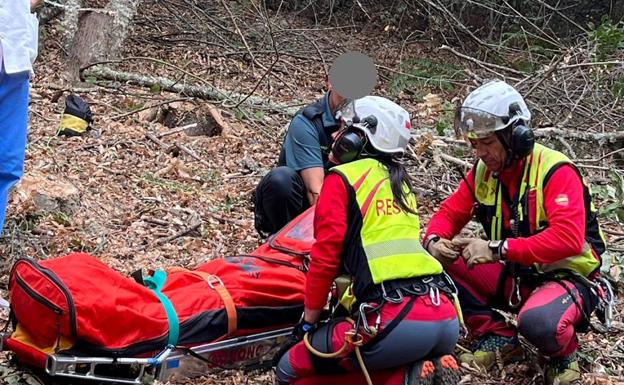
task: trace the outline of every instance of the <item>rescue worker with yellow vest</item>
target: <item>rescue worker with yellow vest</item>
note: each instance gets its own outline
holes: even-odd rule
[[[296,340],[301,340],[307,332],[308,347],[304,342],[297,343],[281,357],[277,366],[277,384],[290,384],[320,374],[346,373],[360,370],[353,343],[345,345],[346,334],[352,340],[361,340],[360,353],[365,369],[373,371],[414,363],[409,384],[454,384],[459,378],[457,363],[451,355],[459,335],[459,322],[452,298],[452,284],[444,275],[441,263],[424,250],[419,240],[420,227],[416,201],[408,175],[400,159],[409,141],[411,125],[408,112],[387,98],[367,96],[349,103],[338,112],[341,127],[335,135],[330,158],[337,166],[331,168],[324,181],[315,210],[314,229],[316,242],[312,247],[305,291],[305,309],[303,318],[293,333]],[[351,291],[356,298],[350,307],[351,319],[337,318],[325,323],[319,321],[334,279],[343,273],[351,277]],[[313,350],[328,354],[339,351],[344,348],[335,358],[320,357]]]
[[[453,194],[444,201],[429,223],[424,240],[424,247],[442,263],[459,288],[459,296],[467,327],[476,341],[471,354],[460,355],[460,361],[474,362],[489,369],[495,364],[497,351],[506,362],[523,356],[517,337],[518,332],[537,348],[546,361],[545,383],[565,385],[575,383],[581,378],[576,353],[578,346],[576,331],[585,329],[603,291],[598,282],[600,256],[606,248],[588,188],[576,166],[564,154],[534,142],[533,132],[527,127],[531,114],[522,96],[511,86],[501,81],[492,81],[474,90],[457,111],[456,123],[461,135],[467,137],[476,152],[477,162]],[[472,217],[481,223],[488,239],[455,237]],[[509,324],[492,308],[518,313],[517,328]]]

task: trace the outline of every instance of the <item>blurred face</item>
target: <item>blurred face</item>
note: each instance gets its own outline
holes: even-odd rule
[[[335,115],[338,107],[345,99],[333,89],[331,83],[327,77],[326,82],[326,86],[328,90],[329,92],[330,90],[329,99],[329,106],[331,111],[333,115]]]
[[[503,170],[507,156],[505,149],[495,134],[483,138],[477,139],[470,139],[470,143],[476,152],[476,156],[484,162],[489,170],[494,172],[498,172]]]
[[[332,142],[333,143],[347,128],[343,120],[341,119],[339,122],[339,128],[331,134]]]

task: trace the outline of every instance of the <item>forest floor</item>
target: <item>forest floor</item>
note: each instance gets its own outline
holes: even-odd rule
[[[231,108],[230,101],[212,102],[159,90],[92,78],[77,91],[91,106],[95,119],[93,130],[81,137],[55,136],[68,88],[62,85],[63,53],[62,32],[54,22],[43,27],[31,92],[29,140],[24,181],[12,195],[5,232],[0,242],[0,253],[4,256],[0,268],[0,293],[6,299],[9,268],[17,258],[26,256],[41,259],[64,255],[74,250],[91,253],[124,275],[140,268],[192,267],[211,259],[251,251],[262,242],[254,230],[251,194],[259,179],[274,166],[290,115],[260,108]],[[351,49],[369,54],[380,67],[380,81],[374,93],[391,97],[411,112],[416,130],[411,148],[418,157],[410,157],[410,170],[418,188],[423,229],[436,206],[454,189],[460,178],[455,166],[439,156],[443,153],[472,162],[469,148],[435,139],[440,134],[450,136],[449,115],[454,97],[462,97],[473,84],[465,70],[472,67],[447,52],[434,49],[439,45],[424,38],[408,44],[382,25],[322,24],[296,14],[284,13],[274,20],[282,54],[265,79],[261,80],[265,70],[253,62],[245,52],[226,54],[221,46],[188,38],[172,38],[170,22],[158,1],[149,0],[138,13],[122,56],[138,58],[116,65],[116,69],[139,74],[168,77],[182,83],[195,81],[188,73],[219,89],[245,94],[251,91],[268,102],[299,107],[323,95],[326,69],[337,55]],[[613,334],[581,333],[581,363],[584,384],[624,384],[624,336],[621,304],[617,307]],[[463,384],[538,384],[542,382],[536,355],[531,353],[525,361],[486,373],[463,367]],[[197,121],[197,116],[207,113],[209,103],[219,110],[227,126],[220,134],[192,136],[174,129]],[[235,373],[213,375],[193,384],[272,384],[271,373]],[[609,219],[602,223],[610,232],[611,275],[619,280],[624,243],[621,225]],[[431,81],[405,76],[405,62],[414,58],[430,63]],[[0,368],[0,380],[10,381],[35,381],[30,376],[10,365]],[[38,190],[53,191],[59,204],[51,208],[37,206],[32,193]],[[599,167],[586,169],[589,179],[603,186],[610,181],[604,169],[612,166],[593,163]],[[270,45],[254,57],[267,68],[274,60]],[[247,29],[260,22],[254,15],[244,14]],[[593,158],[607,151],[584,150],[576,152]],[[132,113],[148,106],[174,99],[183,100]],[[167,144],[163,147],[146,137],[149,132]],[[176,237],[198,221],[202,224],[196,229]],[[451,82],[435,80],[442,70]],[[189,156],[182,148],[190,149],[196,156]]]

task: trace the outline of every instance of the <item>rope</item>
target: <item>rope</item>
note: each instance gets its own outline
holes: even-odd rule
[[[336,358],[343,354],[348,348],[351,345],[355,347],[355,351],[356,357],[368,385],[373,385],[372,380],[363,360],[359,347],[363,346],[363,338],[358,334],[356,329],[353,328],[345,333],[344,342],[340,349],[335,352],[329,353],[320,352],[312,346],[309,340],[309,332],[304,333],[303,340],[304,344],[311,353],[321,358],[328,359]],[[355,322],[350,318],[345,319],[354,326]]]
[[[452,293],[452,301],[457,314],[460,327],[466,336],[468,331],[464,320],[463,313],[461,308],[459,299],[457,293]]]
[[[355,349],[356,356],[357,358],[365,378],[368,385],[373,385],[372,380],[366,368],[362,358],[359,346],[356,346]]]

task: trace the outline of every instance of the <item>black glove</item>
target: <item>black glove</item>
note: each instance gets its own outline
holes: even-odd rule
[[[298,323],[294,327],[291,335],[280,348],[273,358],[272,364],[275,368],[282,356],[288,352],[292,347],[298,343],[303,340],[303,336],[308,332],[312,332],[317,328],[316,324],[309,323],[303,320]]]
[[[298,341],[304,340],[303,339],[304,335],[309,332],[313,332],[317,327],[316,324],[312,324],[303,320],[293,327],[292,336]]]

